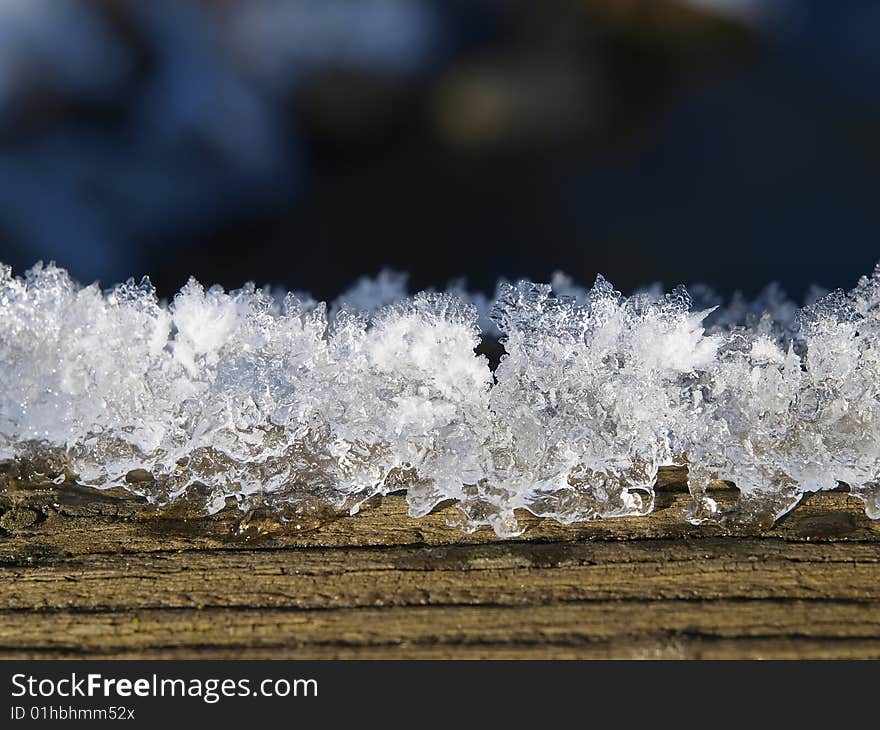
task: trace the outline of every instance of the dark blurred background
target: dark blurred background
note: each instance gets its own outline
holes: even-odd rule
[[[472,287],[490,290],[499,276],[543,279],[559,268],[588,283],[600,270],[624,291],[657,279],[668,285],[701,280],[727,293],[739,288],[751,294],[773,278],[798,298],[810,283],[848,287],[879,258],[880,203],[880,3],[801,0],[1,0],[0,5],[0,258],[21,271],[38,259],[53,259],[84,281],[112,282],[148,272],[164,296],[174,292],[189,274],[233,288],[249,278],[331,298],[357,278],[386,266],[409,271],[412,289],[442,285],[464,275]]]

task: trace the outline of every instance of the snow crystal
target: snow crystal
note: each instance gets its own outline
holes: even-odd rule
[[[656,475],[663,465],[688,465],[692,521],[778,518],[808,493],[846,483],[875,519],[880,512],[880,268],[849,292],[811,293],[808,306],[798,307],[771,285],[752,303],[737,295],[725,309],[712,289],[699,285],[666,293],[657,284],[626,297],[600,276],[589,289],[558,272],[550,284],[500,282],[493,301],[454,281],[444,293],[407,294],[405,275],[386,271],[373,280],[361,280],[330,307],[302,295],[247,285],[231,293],[190,280],[169,303],[160,303],[148,278],[104,290],[75,283],[62,268],[38,265],[20,277],[0,264],[0,459],[45,464],[89,487],[124,486],[161,505],[179,500],[211,514],[233,499],[243,509],[268,507],[281,513],[317,505],[354,512],[373,496],[405,488],[412,515],[425,515],[443,501],[455,501],[467,531],[486,524],[505,537],[521,532],[517,509],[564,522],[650,512]],[[722,511],[709,494],[714,480],[733,481],[742,495],[733,512]],[[495,372],[476,350],[482,335],[500,338],[505,353]]]

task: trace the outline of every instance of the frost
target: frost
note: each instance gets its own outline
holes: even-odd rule
[[[0,265],[0,459],[53,464],[48,470],[94,487],[124,486],[161,505],[181,500],[207,513],[222,509],[231,498],[243,509],[270,508],[285,518],[323,506],[355,512],[370,497],[405,488],[412,515],[421,516],[448,499],[458,505],[464,530],[488,524],[501,536],[519,534],[518,509],[563,522],[650,512],[658,469],[665,465],[688,465],[692,520],[771,521],[793,507],[806,493],[847,484],[874,519],[880,515],[880,269],[849,292],[811,293],[809,305],[799,308],[771,285],[752,303],[737,295],[726,308],[705,285],[664,293],[657,284],[626,297],[600,276],[590,289],[557,272],[551,284],[500,282],[493,300],[454,281],[444,293],[407,294],[405,275],[384,271],[375,280],[361,280],[329,308],[311,297],[247,285],[232,293],[191,280],[169,303],[160,303],[148,278],[107,289],[78,285],[59,267],[38,265],[20,277]],[[710,496],[714,480],[734,481],[742,496],[733,511],[723,512]],[[495,373],[476,351],[481,334],[501,338],[505,353]]]
[[[492,491],[501,490],[510,507],[500,515],[505,526],[514,527],[513,508],[518,507],[567,522],[597,517],[647,513],[653,506],[653,486],[659,465],[681,462],[683,455],[673,436],[679,423],[687,417],[686,401],[681,395],[693,370],[713,360],[718,338],[703,336],[701,322],[706,313],[691,314],[687,294],[681,289],[657,301],[638,296],[626,299],[600,276],[591,290],[580,299],[553,296],[551,287],[524,282],[503,288],[494,313],[508,353],[496,372],[497,384],[490,393],[490,410],[494,428],[493,461],[487,477]]]

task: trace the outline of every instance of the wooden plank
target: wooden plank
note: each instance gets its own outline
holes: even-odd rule
[[[876,635],[880,612],[877,602],[793,601],[621,601],[513,607],[397,607],[325,610],[190,609],[84,613],[47,612],[23,622],[17,612],[0,612],[0,651],[4,657],[162,657],[166,656],[323,658],[388,657],[502,657],[557,658],[658,657],[774,658],[806,653],[826,657],[880,657],[880,640]]]
[[[777,524],[692,526],[684,517],[688,499],[679,469],[663,473],[655,512],[645,517],[604,520],[566,526],[522,514],[524,534],[504,541],[485,528],[466,535],[453,524],[457,510],[450,504],[421,519],[409,518],[402,494],[374,500],[357,515],[338,515],[312,507],[284,523],[269,511],[243,514],[232,506],[208,518],[173,509],[159,510],[122,491],[97,492],[69,485],[22,485],[9,480],[0,495],[0,657],[425,658],[706,658],[767,657],[880,658],[880,525],[866,519],[860,503],[843,491],[814,494]],[[736,493],[719,485],[715,497],[730,502]]]
[[[699,541],[640,541],[621,544],[522,544],[428,548],[214,551],[114,556],[100,555],[24,567],[16,566],[0,569],[0,606],[13,609],[102,609],[221,607],[312,608],[423,605],[523,605],[604,599],[811,598],[858,600],[880,599],[880,546],[861,544],[790,544],[777,540],[718,538]]]
[[[442,506],[429,515],[416,519],[409,517],[404,497],[395,493],[372,503],[353,516],[324,514],[287,522],[277,521],[270,513],[246,515],[232,506],[211,517],[178,516],[174,510],[158,511],[129,496],[82,494],[53,489],[7,493],[4,513],[0,517],[0,563],[97,553],[256,548],[342,547],[483,544],[503,542],[486,527],[466,535],[453,523],[457,512],[452,505]],[[880,541],[880,523],[866,518],[861,502],[844,492],[827,492],[810,495],[793,511],[777,524],[728,527],[715,524],[691,525],[684,515],[690,498],[682,491],[659,491],[656,510],[648,516],[611,519],[565,525],[523,513],[519,516],[526,530],[516,541],[541,542],[652,539],[697,539],[729,535],[776,537],[791,541]]]

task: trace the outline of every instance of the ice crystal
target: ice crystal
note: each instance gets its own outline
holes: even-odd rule
[[[719,338],[703,336],[701,322],[706,312],[690,313],[690,301],[682,288],[656,301],[638,295],[626,300],[601,276],[584,298],[556,297],[549,286],[524,282],[503,288],[494,312],[508,352],[496,372],[497,382],[490,395],[490,410],[495,430],[489,481],[493,490],[508,494],[509,508],[523,507],[538,515],[551,516],[566,522],[607,516],[650,512],[653,502],[653,486],[659,465],[681,462],[683,453],[673,437],[688,414],[686,393],[692,371],[713,361]],[[512,511],[502,514],[505,524],[513,525]]]
[[[550,284],[500,282],[493,302],[455,282],[443,293],[406,294],[406,277],[389,271],[360,282],[329,309],[308,297],[249,285],[230,293],[192,280],[168,303],[159,302],[148,278],[112,287],[79,286],[59,267],[38,265],[20,277],[0,265],[0,459],[46,463],[92,487],[125,486],[162,505],[181,500],[210,514],[233,499],[244,509],[267,506],[280,514],[321,505],[353,512],[373,496],[405,488],[412,515],[422,516],[447,499],[458,505],[465,530],[488,524],[501,536],[518,534],[517,509],[566,522],[651,511],[659,466],[688,464],[692,521],[777,518],[809,492],[847,484],[875,519],[880,513],[880,269],[849,291],[814,296],[800,309],[770,286],[753,303],[737,296],[725,310],[708,286],[664,293],[657,284],[626,298],[601,276],[588,289],[557,273]],[[710,497],[714,480],[732,481],[742,493],[737,509],[727,514]],[[500,337],[505,353],[495,373],[476,351],[482,333]]]

